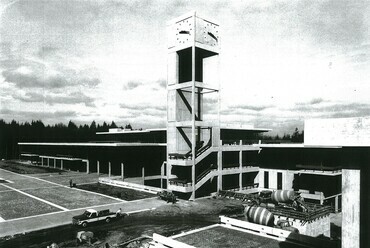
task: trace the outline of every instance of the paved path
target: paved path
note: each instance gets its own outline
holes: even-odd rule
[[[84,211],[84,208],[72,210],[57,212],[40,215],[21,218],[10,220],[4,222],[0,222],[0,237],[11,236],[17,234],[25,233],[49,228],[69,224],[71,224],[73,216],[80,214]],[[115,212],[120,208],[122,208],[122,212],[128,213],[132,213],[152,210],[158,207],[166,204],[167,203],[154,197],[139,200],[109,204],[92,207],[97,210],[108,209]]]

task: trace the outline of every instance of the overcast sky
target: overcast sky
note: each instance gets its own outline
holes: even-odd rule
[[[15,1],[1,0],[0,43],[0,118],[7,120],[29,121],[39,119],[48,124],[71,121],[90,124],[92,120],[99,122],[112,120],[121,125],[130,123],[137,128],[165,127],[166,117],[166,21],[193,10],[219,21],[221,28],[220,78],[222,87],[221,94],[222,107],[221,118],[222,122],[240,122],[258,127],[272,128],[277,132],[292,132],[297,125],[301,131],[304,118],[329,117],[354,117],[370,115],[370,1],[340,1],[172,1],[91,1],[23,0]]]

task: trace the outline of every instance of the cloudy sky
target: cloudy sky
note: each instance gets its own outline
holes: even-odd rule
[[[260,127],[272,128],[277,132],[292,132],[296,126],[302,129],[304,118],[351,117],[370,115],[370,1],[353,0],[315,1],[151,1],[48,0],[0,0],[0,118],[7,120],[29,121],[39,119],[49,124],[72,121],[80,124],[113,120],[121,126],[129,123],[138,128],[165,127],[166,115],[166,73],[167,55],[166,21],[193,10],[219,21],[221,28],[220,80],[222,85],[221,96],[222,105],[221,118],[222,122],[240,122]]]

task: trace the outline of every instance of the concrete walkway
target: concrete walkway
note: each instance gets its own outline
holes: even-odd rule
[[[77,209],[66,211],[57,212],[40,215],[8,220],[0,223],[0,237],[11,236],[18,234],[26,233],[30,232],[54,227],[73,223],[72,222],[72,217],[80,214],[86,209],[84,208],[80,209]],[[114,212],[121,208],[124,213],[132,213],[152,210],[167,203],[154,197],[144,199],[125,202],[122,202],[91,207],[97,210],[108,209]]]

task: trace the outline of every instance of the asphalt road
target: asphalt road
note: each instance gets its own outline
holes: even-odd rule
[[[152,235],[154,232],[166,236],[173,235],[185,231],[213,224],[217,222],[217,215],[213,216],[206,216],[202,217],[198,215],[192,215],[168,216],[144,213],[131,214],[123,219],[116,220],[109,223],[101,222],[92,224],[86,228],[79,227],[71,225],[65,225],[40,231],[31,232],[25,235],[20,235],[10,240],[0,240],[0,247],[46,247],[55,241],[60,247],[83,247],[78,245],[76,241],[76,233],[81,230],[92,231],[98,240],[95,247],[102,247],[107,242],[111,244],[118,244],[137,237],[141,235]]]

